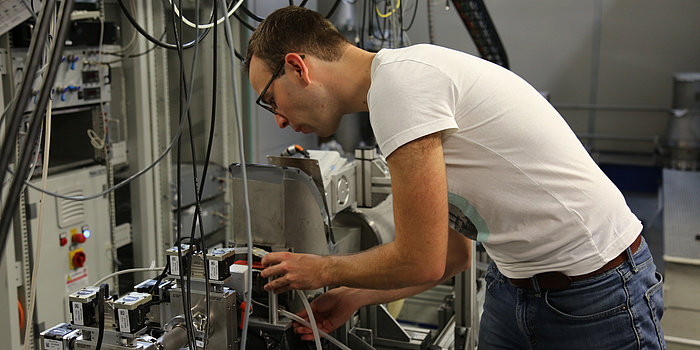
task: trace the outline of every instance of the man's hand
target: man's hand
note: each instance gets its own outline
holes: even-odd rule
[[[311,302],[311,308],[313,312],[315,320],[319,330],[328,333],[336,329],[345,323],[362,305],[357,303],[360,299],[351,296],[354,290],[342,287],[333,289],[323,294]],[[295,333],[300,334],[302,340],[314,340],[312,329],[294,321],[293,325]],[[309,319],[306,308],[296,315],[309,321]]]
[[[299,254],[284,252],[269,253],[262,259],[262,263],[265,267],[260,276],[264,278],[277,277],[264,286],[265,291],[272,291],[277,294],[293,290],[311,290],[320,288],[328,285],[323,273],[325,265],[323,257],[315,255],[305,254]]]

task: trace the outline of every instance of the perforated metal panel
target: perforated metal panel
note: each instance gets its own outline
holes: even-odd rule
[[[664,256],[666,260],[687,262],[700,265],[700,172],[683,171],[668,169],[664,169],[663,173],[664,221]]]

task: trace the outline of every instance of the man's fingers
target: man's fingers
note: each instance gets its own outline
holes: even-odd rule
[[[262,265],[266,267],[272,265],[278,264],[278,263],[282,262],[289,253],[283,252],[274,252],[266,255],[265,255],[261,261]]]
[[[302,340],[307,341],[314,341],[314,337],[313,334],[309,334],[311,335],[302,335],[301,338]]]
[[[312,334],[313,330],[305,326],[300,326],[302,327],[295,328],[295,333],[302,335],[307,334]]]
[[[279,277],[281,278],[274,279],[270,281],[266,284],[264,286],[264,290],[267,291],[272,291],[278,294],[291,289],[288,282],[285,277]]]
[[[261,277],[266,278],[274,277],[280,275],[284,274],[284,272],[281,267],[277,264],[273,265],[270,265],[264,268],[261,272]]]

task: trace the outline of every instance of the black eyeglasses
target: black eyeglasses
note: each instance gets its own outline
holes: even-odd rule
[[[276,115],[276,108],[271,106],[267,104],[262,99],[265,95],[268,89],[271,84],[281,72],[286,62],[287,61],[283,61],[281,65],[277,68],[264,88],[257,99],[256,104]],[[300,55],[301,58],[304,59],[306,55]]]

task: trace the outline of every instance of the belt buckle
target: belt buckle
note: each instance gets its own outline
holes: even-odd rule
[[[562,290],[567,289],[571,285],[572,281],[570,277],[563,273],[559,272],[546,272],[535,275],[535,277],[540,288],[543,289]]]

